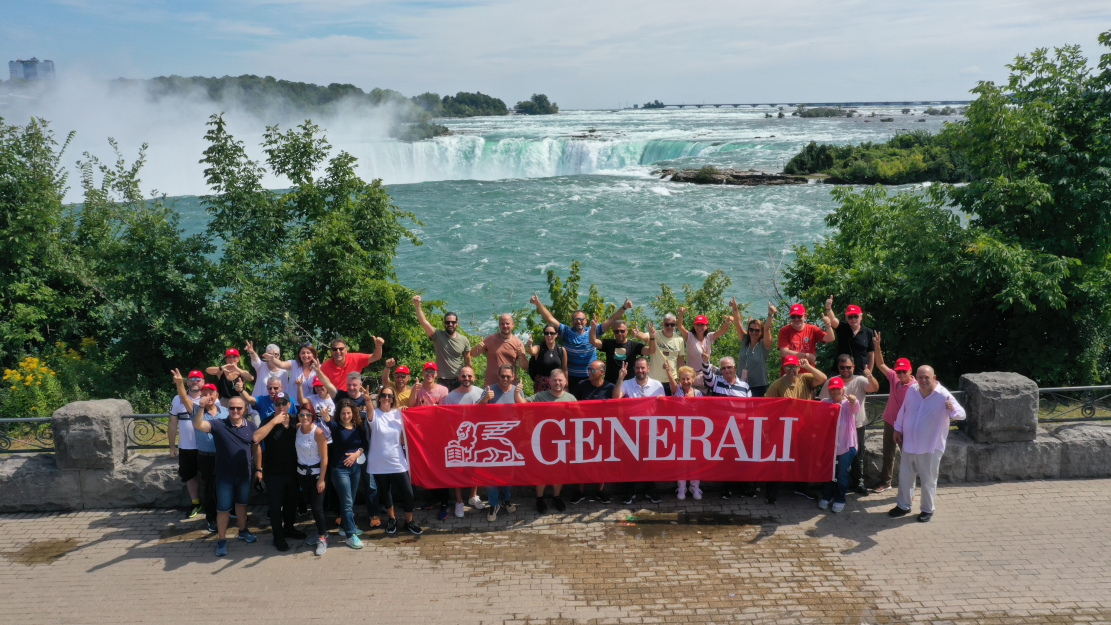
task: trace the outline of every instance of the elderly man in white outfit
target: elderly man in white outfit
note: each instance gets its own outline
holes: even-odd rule
[[[910,512],[915,490],[915,478],[919,477],[922,491],[918,521],[929,522],[933,514],[940,461],[944,453],[951,420],[964,420],[967,414],[950,392],[937,382],[934,370],[928,364],[918,367],[916,382],[908,390],[894,425],[894,440],[902,446],[897,504],[888,514],[893,517],[901,517]]]

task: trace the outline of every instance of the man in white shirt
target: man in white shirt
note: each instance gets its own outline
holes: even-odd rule
[[[167,433],[170,456],[178,459],[178,471],[181,481],[185,483],[191,500],[191,505],[186,518],[194,518],[204,510],[199,498],[199,485],[197,477],[199,473],[198,453],[195,432],[192,425],[191,410],[186,408],[181,399],[175,395],[171,403],[169,423]],[[188,388],[188,396],[195,401],[200,397],[202,388],[205,384],[203,373],[197,369],[189,373],[187,378]]]
[[[945,447],[951,420],[964,420],[967,414],[950,392],[938,383],[933,368],[925,364],[917,369],[916,382],[908,390],[894,425],[894,441],[902,446],[897,504],[888,514],[893,517],[901,517],[910,512],[915,486],[915,477],[920,478],[922,490],[918,522],[929,522],[932,518],[940,463]]]
[[[613,394],[613,399],[665,396],[664,387],[660,382],[649,377],[650,366],[647,358],[641,356],[636,359],[634,366],[634,379],[630,380],[624,379],[627,374],[627,363],[624,363],[618,375]],[[636,481],[622,484],[624,494],[622,500],[623,505],[631,505],[635,499]],[[660,503],[661,499],[658,494],[654,482],[644,482],[645,497],[653,503]]]

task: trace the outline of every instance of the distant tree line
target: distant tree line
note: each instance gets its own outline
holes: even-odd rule
[[[529,115],[545,115],[558,113],[559,109],[557,104],[549,101],[548,97],[544,94],[533,94],[529,100],[518,102],[515,107],[515,113]]]
[[[509,111],[503,100],[481,93],[458,92],[455,96],[445,96],[441,97],[435,93],[428,92],[412,98],[415,104],[435,117],[464,117],[508,115]]]

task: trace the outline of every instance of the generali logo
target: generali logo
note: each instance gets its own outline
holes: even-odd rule
[[[499,421],[474,423],[466,421],[461,423],[456,432],[458,439],[448,443],[445,452],[445,464],[449,467],[474,467],[521,466],[525,465],[524,457],[519,453],[513,443],[504,436],[520,424],[520,421]]]

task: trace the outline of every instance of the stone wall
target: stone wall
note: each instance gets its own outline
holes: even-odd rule
[[[52,417],[56,454],[20,455],[0,456],[0,512],[75,510],[86,508],[176,507],[188,504],[186,492],[177,475],[177,462],[165,452],[154,454],[127,454],[123,415],[133,413],[129,403],[121,400],[75,402],[57,410]],[[1111,476],[1111,427],[1088,423],[1069,423],[1048,428],[1037,425],[1038,391],[1033,381],[1013,373],[992,372],[962,376],[960,384],[968,417],[966,432],[950,431],[940,471],[941,483],[977,482],[1027,479],[1090,478]],[[866,438],[866,483],[878,479],[882,457],[882,432],[873,431]],[[897,478],[899,456],[896,450],[895,473]],[[660,484],[668,493],[671,484]]]

